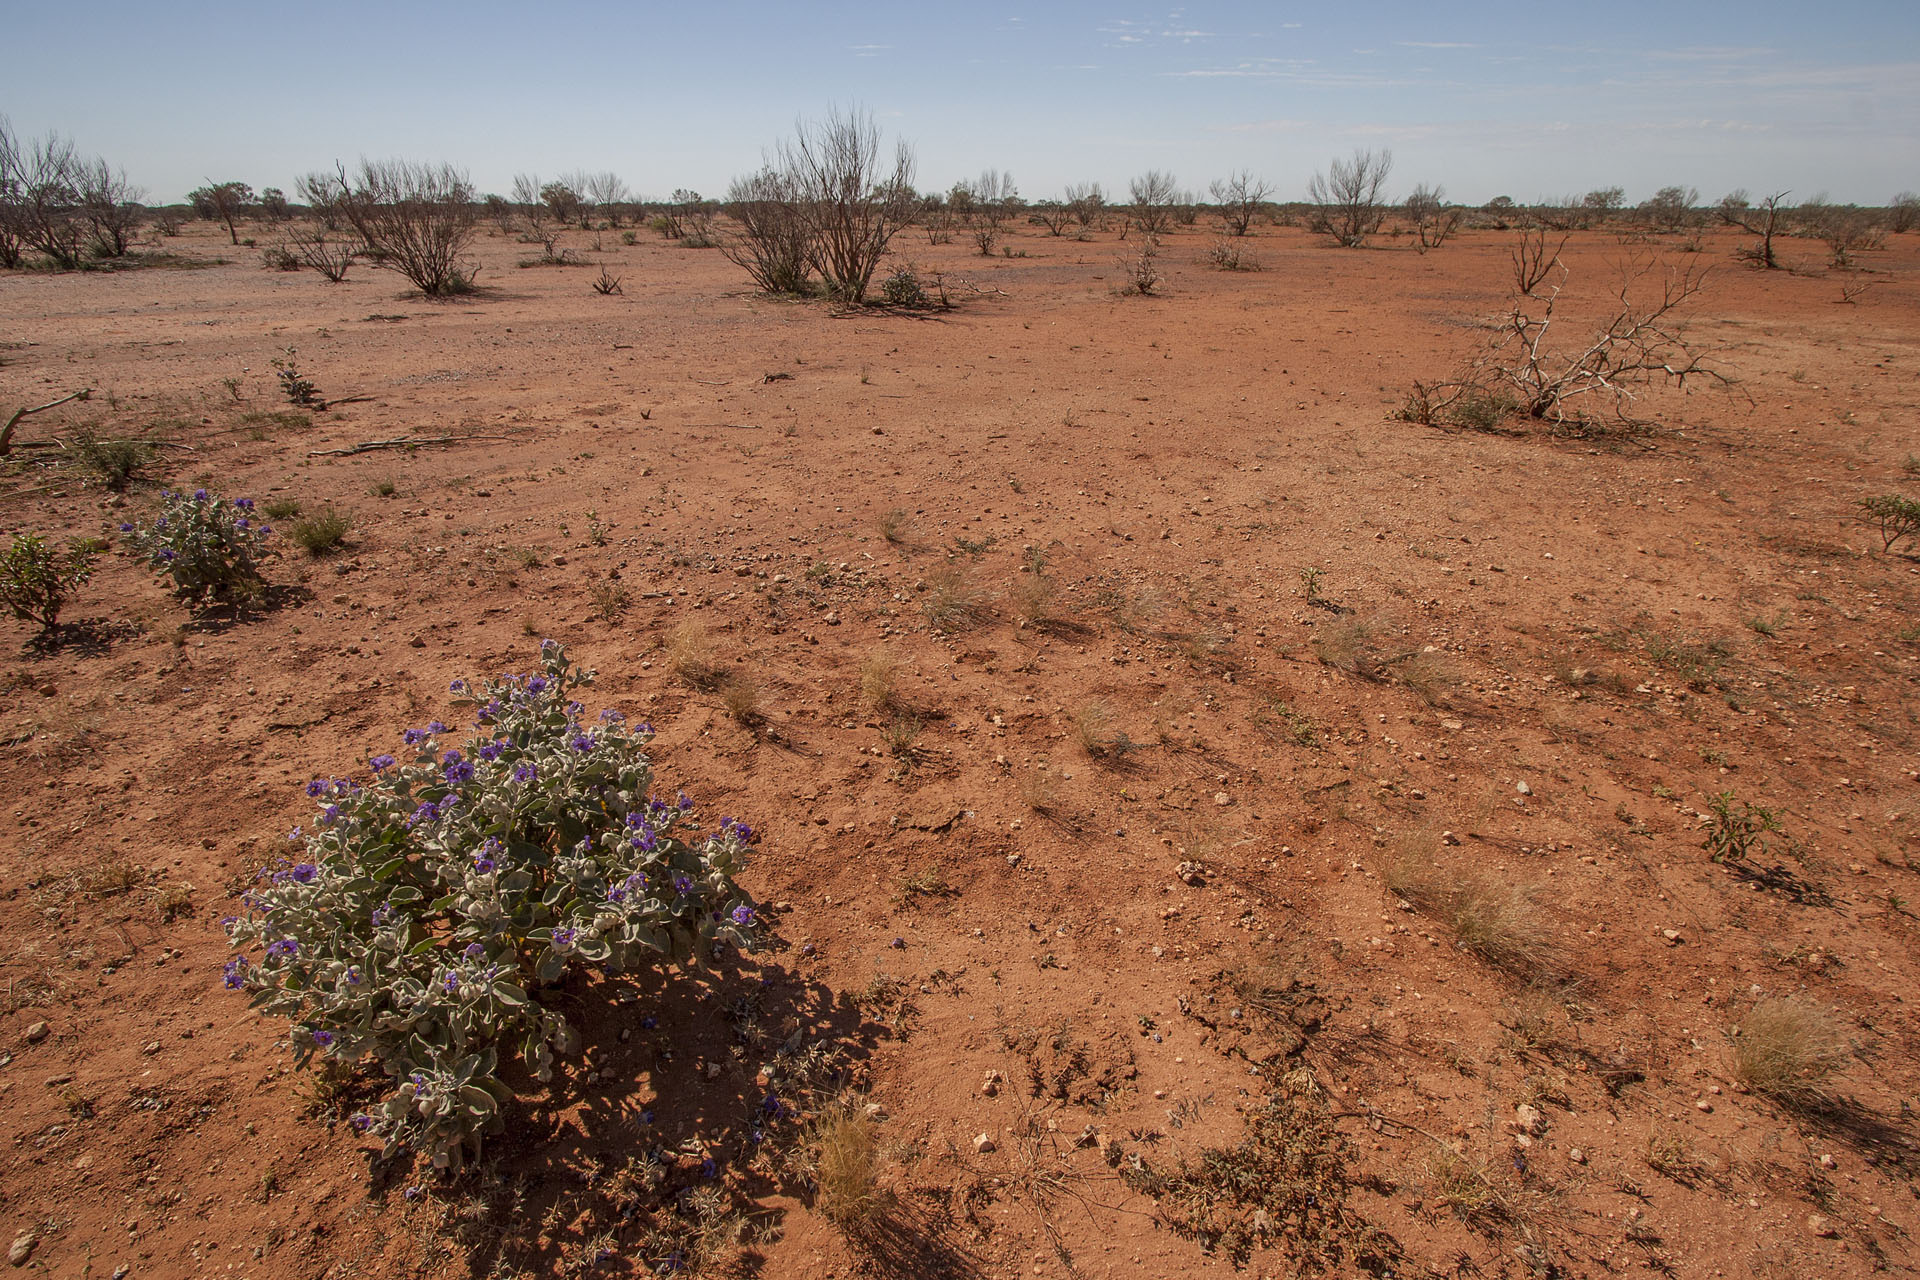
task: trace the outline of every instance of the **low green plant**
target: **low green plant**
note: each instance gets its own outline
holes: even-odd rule
[[[883,300],[889,305],[911,309],[925,308],[931,305],[931,300],[918,274],[911,265],[902,265],[882,282],[881,293]]]
[[[332,553],[340,547],[353,522],[351,514],[329,505],[316,512],[296,519],[288,527],[288,536],[311,555],[320,556]]]
[[[513,1096],[502,1076],[502,1055],[516,1057],[537,1080],[551,1080],[555,1056],[575,1051],[579,1041],[555,994],[571,975],[698,967],[727,941],[749,951],[763,934],[756,908],[733,880],[750,849],[751,829],[727,817],[703,833],[684,794],[674,802],[655,797],[650,725],[630,725],[611,708],[591,722],[573,696],[594,678],[547,640],[540,674],[451,684],[456,706],[472,710],[475,727],[459,748],[442,749],[449,728],[437,721],[402,734],[413,759],[373,756],[367,779],[317,778],[306,790],[323,807],[307,832],[295,829],[287,857],[262,873],[227,930],[238,953],[225,965],[226,986],[247,992],[255,1010],[287,1019],[297,1064],[371,1065],[392,1081],[386,1098],[352,1117],[353,1129],[426,1154],[438,1168],[457,1167],[503,1124],[500,1107]]]
[[[296,348],[288,346],[282,356],[272,358],[269,363],[274,370],[283,394],[291,404],[304,408],[326,409],[326,404],[315,383],[300,372],[296,363]]]
[[[1876,524],[1883,541],[1883,551],[1890,550],[1896,541],[1920,534],[1920,501],[1902,495],[1889,493],[1861,500],[1860,505],[1867,519]]]
[[[1740,863],[1757,854],[1764,856],[1774,845],[1773,837],[1783,834],[1776,815],[1772,810],[1743,801],[1736,801],[1733,791],[1724,791],[1711,798],[1702,843],[1714,863]]]
[[[119,527],[150,567],[170,579],[177,594],[197,602],[251,595],[261,588],[260,562],[273,552],[267,541],[272,527],[257,521],[251,499],[228,500],[212,495],[204,488],[189,493],[164,492],[161,512],[146,526],[124,523]]]
[[[91,577],[94,554],[92,544],[74,541],[63,551],[56,550],[37,534],[16,533],[7,549],[0,551],[0,599],[17,619],[39,623],[44,633],[55,630],[59,614],[69,593]]]
[[[151,447],[138,441],[122,439],[101,440],[91,428],[81,428],[62,450],[68,458],[103,486],[114,492],[124,492],[154,458]]]

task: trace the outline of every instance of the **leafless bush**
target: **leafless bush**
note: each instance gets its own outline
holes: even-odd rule
[[[1206,252],[1206,261],[1217,269],[1228,271],[1254,271],[1260,269],[1260,263],[1244,242],[1229,234],[1222,234]]]
[[[429,297],[471,292],[476,269],[463,258],[475,227],[474,192],[464,173],[449,165],[401,161],[362,161],[347,211],[382,266],[402,274]]]
[[[1098,222],[1105,205],[1105,197],[1100,184],[1095,183],[1081,184],[1068,184],[1065,189],[1065,202],[1082,228],[1091,228]]]
[[[1018,202],[1017,190],[1011,174],[988,168],[977,179],[958,185],[966,192],[971,234],[982,256],[990,256]]]
[[[1876,215],[1856,206],[1831,204],[1821,196],[1802,204],[1796,212],[1798,225],[1804,233],[1823,240],[1829,249],[1829,266],[1836,270],[1851,270],[1855,265],[1855,255],[1862,251],[1884,247],[1885,231]]]
[[[344,280],[352,264],[357,246],[352,240],[336,232],[330,232],[323,224],[293,230],[287,237],[286,248],[301,264],[311,268],[331,282],[337,283]]]
[[[1430,188],[1420,183],[1404,202],[1404,211],[1415,227],[1418,249],[1422,254],[1445,243],[1457,231],[1461,218],[1459,210],[1446,206],[1443,186]]]
[[[778,165],[791,182],[808,235],[808,255],[834,297],[847,304],[860,304],[892,237],[911,220],[915,202],[913,150],[903,141],[897,141],[890,161],[883,165],[880,131],[869,113],[834,111],[821,121],[800,123],[794,138],[775,149]]]
[[[98,258],[120,258],[128,252],[142,212],[141,201],[145,192],[131,184],[124,172],[114,170],[103,158],[79,165],[79,197],[89,228],[91,250]]]
[[[1253,220],[1272,193],[1272,185],[1256,178],[1248,170],[1242,170],[1224,179],[1211,182],[1210,191],[1221,212],[1224,225],[1229,233],[1237,237],[1247,235]]]
[[[207,219],[221,222],[229,232],[231,244],[237,246],[240,242],[237,232],[237,222],[254,198],[250,184],[238,181],[215,182],[189,193],[189,198],[199,212]]]
[[[602,211],[610,227],[617,229],[626,204],[632,200],[632,192],[618,175],[609,170],[583,175],[581,186],[583,198],[589,205]]]
[[[1535,291],[1560,264],[1560,253],[1567,243],[1564,234],[1549,255],[1546,247],[1547,235],[1544,229],[1523,228],[1521,238],[1511,253],[1513,292],[1516,297],[1532,297]]]
[[[1074,221],[1074,213],[1072,207],[1063,201],[1052,201],[1036,206],[1035,212],[1050,234],[1057,237],[1063,236]]]
[[[1758,237],[1757,243],[1739,250],[1736,255],[1742,260],[1762,269],[1776,269],[1780,266],[1773,243],[1776,236],[1785,230],[1784,220],[1791,207],[1783,203],[1790,192],[1781,191],[1767,197],[1756,206],[1750,203],[1745,189],[1737,189],[1723,198],[1716,211],[1724,224],[1741,228]]]
[[[1601,402],[1617,421],[1636,426],[1629,412],[1641,386],[1668,381],[1684,390],[1690,381],[1701,379],[1727,386],[1732,381],[1708,363],[1705,353],[1688,340],[1677,312],[1704,287],[1705,270],[1665,271],[1658,275],[1658,294],[1648,296],[1644,285],[1655,276],[1655,265],[1646,261],[1624,264],[1615,294],[1617,301],[1605,325],[1592,337],[1564,346],[1557,343],[1556,308],[1568,274],[1555,251],[1545,270],[1558,270],[1559,280],[1549,288],[1515,289],[1488,345],[1454,378],[1431,384],[1417,384],[1400,417],[1430,425],[1470,425],[1489,430],[1508,412],[1549,424],[1556,433],[1587,434],[1596,420],[1582,410],[1588,403]],[[1526,277],[1517,265],[1517,285]]]
[[[36,249],[60,268],[71,269],[80,266],[87,230],[81,192],[83,165],[72,143],[56,134],[24,144],[18,143],[5,119],[0,119],[0,196],[0,222],[5,222],[11,265],[17,265],[22,248]]]
[[[774,294],[804,294],[810,274],[809,255],[810,235],[790,176],[770,167],[749,178],[736,179],[728,189],[728,211],[740,228],[739,233],[722,241],[721,250],[731,261],[743,268],[760,288]]]
[[[339,230],[344,220],[343,208],[351,198],[351,190],[343,167],[337,166],[335,172],[313,171],[296,179],[296,191],[300,198],[321,222],[323,228],[328,231]]]
[[[1172,206],[1176,191],[1176,180],[1170,172],[1151,170],[1131,180],[1129,187],[1131,199],[1129,210],[1133,222],[1145,237],[1153,238],[1165,233],[1172,226],[1173,214]]]
[[[513,177],[510,198],[512,203],[534,232],[538,233],[547,216],[547,207],[541,196],[542,183],[538,175],[531,173],[519,173]]]
[[[1904,191],[1894,196],[1887,209],[1887,225],[1890,232],[1898,234],[1905,233],[1920,225],[1920,195],[1910,191]]]
[[[1325,175],[1315,174],[1309,184],[1308,197],[1314,207],[1309,214],[1309,228],[1316,233],[1328,235],[1343,247],[1362,247],[1384,220],[1386,208],[1383,192],[1392,164],[1391,151],[1356,150],[1350,160],[1334,159]]]

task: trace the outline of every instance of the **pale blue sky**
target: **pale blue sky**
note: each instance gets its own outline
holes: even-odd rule
[[[1393,195],[1421,181],[1444,183],[1451,197],[1476,203],[1504,193],[1522,201],[1617,184],[1636,202],[1667,183],[1694,185],[1710,200],[1737,186],[1875,204],[1920,185],[1920,2],[1889,0],[1557,3],[1195,4],[1172,8],[1110,3],[812,4],[733,0],[658,5],[599,2],[176,3],[97,0],[77,7],[12,1],[0,13],[0,110],[23,136],[57,129],[118,164],[160,201],[214,178],[290,189],[297,173],[364,155],[454,161],[485,191],[506,191],[515,172],[612,169],[649,197],[685,185],[716,196],[799,117],[857,102],[916,147],[922,189],[942,188],[989,165],[1010,171],[1028,198],[1053,197],[1067,181],[1099,180],[1114,192],[1145,168],[1167,169],[1196,194],[1228,171],[1247,167],[1274,183],[1279,198],[1300,198],[1312,172],[1358,145],[1394,149]]]

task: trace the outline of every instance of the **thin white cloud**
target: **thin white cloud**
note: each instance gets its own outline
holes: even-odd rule
[[[1465,50],[1482,48],[1478,43],[1459,42],[1399,41],[1395,41],[1396,47],[1438,50]]]

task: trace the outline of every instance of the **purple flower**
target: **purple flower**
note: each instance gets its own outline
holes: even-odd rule
[[[445,734],[448,730],[448,726],[438,720],[434,720],[429,723],[426,728],[426,732],[431,735]]]
[[[209,494],[206,489],[202,488],[194,491],[193,497],[196,502],[205,502],[209,500]]]
[[[469,944],[464,950],[464,955],[470,959],[477,959],[482,957],[486,954],[485,947],[480,942],[476,941]]]
[[[416,745],[425,740],[428,735],[423,729],[408,728],[403,733],[403,740],[406,745]]]
[[[282,956],[292,957],[298,954],[299,948],[298,943],[292,939],[280,939],[270,944],[266,949],[266,954],[270,957]]]
[[[745,927],[752,925],[755,919],[755,912],[750,906],[742,904],[735,907],[730,914],[730,918],[736,926]]]
[[[746,843],[751,840],[752,832],[752,828],[744,823],[736,823],[734,831],[737,838],[741,843]]]
[[[681,874],[675,876],[673,880],[673,887],[676,894],[683,896],[691,894],[694,888],[694,882],[691,877]]]
[[[302,863],[294,867],[291,872],[291,877],[295,883],[309,884],[316,878],[317,868],[313,863]]]
[[[643,1030],[650,1030],[657,1027],[657,1018],[650,1015],[642,1018],[640,1025]]]
[[[439,816],[439,812],[434,803],[430,801],[426,801],[417,806],[405,821],[405,825],[410,829],[422,822],[431,821]]]
[[[254,508],[255,504],[253,500],[248,498],[242,498],[234,500],[234,504],[238,509],[250,511]]]
[[[495,761],[503,754],[506,744],[496,740],[487,743],[479,748],[477,754],[484,760],[491,762]]]
[[[448,764],[444,771],[444,777],[449,785],[456,785],[473,780],[475,772],[474,766],[470,763],[464,761]],[[457,756],[458,753],[448,753]]]
[[[393,912],[389,903],[382,903],[373,910],[370,917],[370,923],[375,927],[382,927],[390,923],[393,917]]]
[[[475,871],[481,874],[489,874],[495,871],[496,865],[493,859],[482,856],[475,859],[474,865]]]
[[[642,827],[637,835],[633,836],[629,841],[630,846],[643,852],[651,852],[657,846],[657,839],[654,832],[649,828]]]
[[[514,782],[527,783],[535,781],[538,775],[536,766],[531,762],[521,762],[515,766],[513,773]]]
[[[536,695],[545,691],[550,682],[544,676],[534,676],[527,679],[525,687],[527,692]]]
[[[677,798],[677,807],[683,811],[690,810],[693,806],[693,800],[682,791]]]
[[[568,948],[573,945],[577,937],[577,931],[571,928],[556,928],[552,934],[552,945],[557,949]]]
[[[317,798],[327,793],[329,785],[326,780],[316,779],[306,784],[306,794],[310,797]]]
[[[322,811],[321,820],[323,825],[331,825],[338,820],[341,811],[339,805],[329,805]]]
[[[223,965],[223,982],[226,989],[237,989],[243,986],[250,966],[244,956],[235,956]]]
[[[466,691],[468,687],[467,680],[457,678],[450,683],[449,690],[451,693],[460,694]]]
[[[372,758],[369,763],[372,770],[377,774],[393,766],[396,762],[392,755],[383,753]]]
[[[362,1113],[357,1113],[350,1117],[350,1125],[356,1134],[363,1134],[373,1127],[374,1121],[372,1117]]]
[[[615,708],[605,708],[599,714],[599,719],[604,723],[620,723],[624,721],[624,715]]]
[[[315,1029],[311,1031],[312,1042],[318,1047],[324,1048],[331,1045],[335,1038],[332,1032],[322,1029]]]
[[[457,994],[461,986],[459,975],[452,972],[445,974],[444,989],[447,994]]]
[[[248,519],[244,517],[236,518],[235,527],[243,530],[251,527]]]
[[[570,746],[574,751],[583,753],[591,751],[594,747],[594,741],[591,735],[587,733],[582,733],[574,735],[570,742]]]
[[[259,528],[259,533],[264,536],[272,534],[272,529],[270,525],[262,524]]]
[[[159,553],[161,559],[167,561],[172,561],[177,559],[177,553],[170,549],[162,549]]]
[[[123,521],[119,526],[119,530],[124,533],[132,532],[134,529],[134,525]]]

